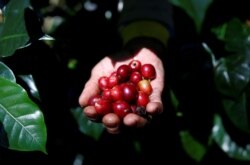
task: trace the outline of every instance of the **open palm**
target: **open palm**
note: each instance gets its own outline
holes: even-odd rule
[[[132,56],[128,56],[127,58],[122,57],[120,58],[105,57],[95,65],[91,72],[91,75],[89,79],[86,83],[82,92],[79,98],[79,104],[84,108],[83,111],[88,118],[94,121],[99,121],[99,116],[95,110],[94,106],[88,106],[87,104],[90,97],[98,94],[100,91],[98,84],[98,79],[102,76],[107,76],[109,75],[120,66],[123,64],[127,64],[133,59],[139,60],[142,64],[147,63],[152,64],[155,68],[157,77],[151,83],[153,90],[152,94],[150,96],[150,100],[146,108],[147,113],[151,116],[161,113],[163,111],[163,107],[162,103],[161,96],[164,86],[164,68],[162,62],[157,55],[150,50],[146,48],[142,48],[140,51]],[[106,127],[108,132],[113,133],[118,133],[120,130],[120,126],[122,125],[130,127],[142,127],[148,123],[148,120],[145,118],[133,113],[131,113],[125,116],[121,122],[117,115],[113,113],[110,113],[103,116],[102,120],[101,120]]]

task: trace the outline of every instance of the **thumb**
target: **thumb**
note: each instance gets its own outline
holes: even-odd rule
[[[89,98],[92,96],[93,96],[99,93],[100,90],[98,86],[98,80],[96,78],[92,77],[85,83],[85,84],[84,88],[80,96],[78,101],[81,107],[83,107],[87,106]]]
[[[155,91],[151,94],[150,99],[150,101],[147,106],[146,109],[148,113],[153,115],[154,114],[158,114],[162,113],[163,109],[163,105],[161,97],[161,91]],[[155,90],[157,90],[156,88]]]
[[[161,72],[161,74],[158,78],[153,81],[152,82],[153,91],[151,95],[150,96],[150,101],[147,106],[146,109],[148,113],[154,115],[152,114],[157,114],[162,113],[163,110],[162,95],[163,90],[164,86],[164,72]]]

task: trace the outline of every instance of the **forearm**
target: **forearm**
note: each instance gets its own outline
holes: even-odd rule
[[[142,20],[154,21],[159,22],[165,26],[171,31],[170,29],[173,29],[172,10],[172,6],[169,2],[168,0],[124,0],[124,7],[121,14],[119,24],[119,26],[123,26],[135,21]]]
[[[155,1],[149,0],[124,0],[124,8],[121,14],[120,20],[118,26],[119,24],[119,31],[122,38],[124,46],[129,47],[133,49],[144,46],[155,50],[158,52],[164,47],[166,47],[168,43],[168,39],[173,35],[173,31],[172,10],[170,5],[167,0],[153,0]]]

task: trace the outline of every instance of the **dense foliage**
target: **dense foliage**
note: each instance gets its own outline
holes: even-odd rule
[[[219,160],[234,164],[249,163],[250,159],[250,115],[249,106],[250,56],[250,19],[245,2],[241,1],[234,5],[240,8],[240,12],[236,12],[229,7],[232,2],[207,0],[202,1],[194,0],[190,1],[170,0],[174,7],[175,37],[169,41],[169,53],[166,57],[166,68],[168,85],[164,94],[164,101],[166,109],[161,117],[157,118],[149,127],[135,131],[127,130],[120,135],[113,136],[108,134],[100,123],[94,123],[85,118],[77,102],[84,83],[88,79],[92,67],[103,56],[115,53],[121,49],[121,41],[117,33],[116,24],[120,14],[116,7],[121,1],[68,1],[3,0],[0,4],[0,124],[0,161],[13,161],[22,160],[26,163],[49,163],[48,155],[55,160],[69,165],[74,160],[80,160],[90,164],[105,162],[112,163],[107,157],[113,153],[113,160],[122,160],[127,153],[127,158],[124,163],[140,161],[150,162],[165,161],[184,161],[196,164],[211,164]],[[164,149],[164,153],[158,153],[159,146]]]

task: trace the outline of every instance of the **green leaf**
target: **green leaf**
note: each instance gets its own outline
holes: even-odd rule
[[[214,78],[217,89],[222,95],[222,101],[224,109],[228,117],[234,125],[242,131],[250,133],[250,124],[249,99],[250,89],[249,91],[250,73],[250,42],[249,38],[250,34],[250,29],[246,23],[242,23],[238,18],[234,18],[228,22],[217,28],[213,29],[219,39],[225,42],[225,49],[230,52],[228,55],[218,60],[214,70]]]
[[[219,26],[211,29],[212,32],[216,35],[218,39],[224,41],[225,40],[225,36],[227,28],[227,24],[226,23],[224,24]]]
[[[204,19],[206,15],[207,10],[210,5],[213,1],[213,0],[179,0],[170,0],[170,1],[172,4],[177,6],[183,9],[193,20],[196,26],[197,31],[200,32]]]
[[[40,111],[38,106],[33,102],[29,98],[25,90],[17,84],[0,77],[0,120],[1,124],[0,137],[0,145],[7,148],[15,150],[26,151],[41,151],[46,153],[46,148],[45,146],[47,138],[46,128],[42,112]]]
[[[225,35],[225,39],[226,45],[225,49],[231,52],[244,52],[245,48],[245,44],[246,36],[244,33],[242,24],[240,20],[236,18],[233,18],[228,24],[227,29]]]
[[[225,50],[235,53],[243,53],[247,50],[246,49],[248,46],[250,31],[250,29],[245,23],[241,22],[241,20],[237,18],[234,18],[227,22],[222,25],[211,29],[212,32],[216,34],[217,38],[225,42]]]
[[[243,131],[250,133],[250,125],[249,104],[249,96],[250,92],[249,88],[250,74],[249,60],[247,56],[241,55],[232,55],[225,58],[220,59],[218,65],[215,69],[214,79],[217,90],[222,94],[222,101],[225,112],[233,124],[238,128]]]
[[[180,134],[182,145],[187,154],[193,159],[197,162],[201,161],[204,155],[206,154],[207,150],[206,146],[205,146],[193,137],[189,132],[190,131],[181,131]]]
[[[0,77],[2,77],[6,79],[7,79],[12,82],[16,82],[16,79],[14,74],[12,70],[4,64],[5,63],[0,62]]]
[[[103,124],[101,123],[96,123],[89,120],[84,114],[81,107],[77,107],[77,108],[71,110],[72,113],[78,123],[80,131],[86,135],[90,136],[91,137],[96,140],[98,140],[103,132],[104,128]]]
[[[17,49],[25,45],[28,41],[29,37],[26,30],[24,16],[24,9],[30,5],[29,0],[11,0],[7,5],[3,13],[4,13],[5,20],[4,23],[0,24],[0,57],[8,56],[12,55],[15,51]]]
[[[247,55],[239,54],[235,54],[237,55],[232,55],[225,58],[221,58],[218,62],[217,66],[215,67],[214,74],[215,72],[214,77],[215,83],[217,88],[222,94],[232,98],[236,98],[240,96],[246,87],[250,80],[250,68],[248,64],[250,63],[250,59],[248,59]]]
[[[28,75],[19,75],[18,77],[24,81],[28,87],[28,89],[26,89],[32,96],[34,98],[38,100],[40,100],[40,96],[39,91],[36,84],[34,79],[32,75],[30,74]]]
[[[250,91],[248,87],[248,91],[243,93],[240,97],[236,100],[223,99],[223,105],[227,115],[231,122],[238,128],[242,131],[249,133],[250,133],[250,116],[248,115],[249,111],[249,107],[250,107],[249,103],[250,93],[249,93]]]
[[[176,111],[177,109],[178,111],[179,101],[176,96],[173,90],[170,90],[170,95],[171,101]]]
[[[246,161],[250,161],[250,144],[248,144],[245,146],[240,146],[235,142],[233,140],[227,132],[223,125],[223,123],[221,118],[217,113],[214,118],[214,125],[212,131],[212,137],[214,140],[223,151],[230,157],[234,159]]]

